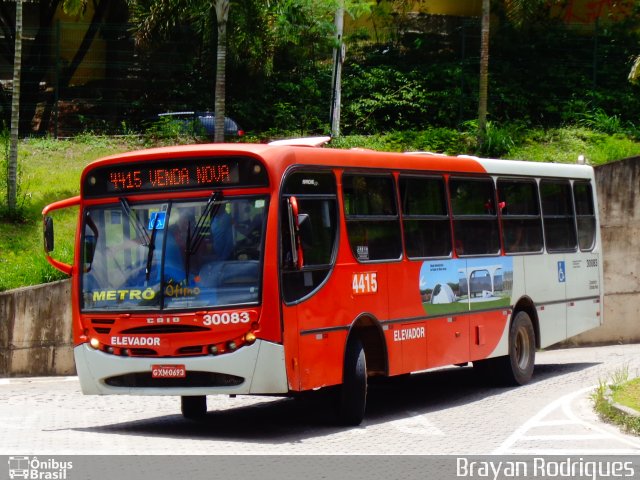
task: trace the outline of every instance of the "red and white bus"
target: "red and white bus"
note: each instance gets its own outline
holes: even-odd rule
[[[206,413],[206,394],[253,394],[286,395],[328,387],[334,389],[339,418],[348,425],[363,421],[369,376],[392,376],[470,361],[487,375],[524,385],[532,376],[536,351],[602,324],[603,282],[600,233],[593,170],[590,166],[541,163],[279,145],[219,144],[172,147],[137,151],[98,160],[83,169],[80,196],[50,204],[44,210],[45,249],[50,263],[72,276],[74,355],[81,386],[85,394],[179,395],[184,416],[197,419]],[[73,266],[53,259],[53,223],[50,212],[72,206],[80,206]]]

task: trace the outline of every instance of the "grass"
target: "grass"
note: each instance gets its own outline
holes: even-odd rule
[[[43,256],[42,223],[41,212],[44,206],[52,202],[79,194],[81,171],[87,164],[103,156],[138,148],[142,146],[136,138],[112,139],[90,135],[83,135],[72,140],[28,139],[20,142],[18,159],[20,176],[19,203],[23,205],[19,221],[0,220],[0,291],[57,280],[65,276],[49,265]],[[78,209],[66,209],[53,214],[56,232],[56,242],[54,257],[70,264],[73,257],[73,242]],[[4,190],[0,195],[0,200],[4,201]]]
[[[636,141],[631,137],[620,134],[610,135],[590,130],[584,127],[566,127],[543,131],[533,131],[522,143],[514,145],[505,156],[506,158],[544,162],[569,163],[575,163],[579,155],[583,155],[591,165],[599,165],[626,158],[640,155],[640,142]]]
[[[3,220],[0,212],[0,291],[52,281],[64,276],[48,265],[42,253],[41,211],[46,204],[78,194],[81,170],[89,163],[103,156],[150,146],[149,138],[127,137],[113,138],[84,134],[69,140],[57,140],[46,138],[21,140],[19,147],[20,201],[23,205],[19,222]],[[612,135],[583,126],[544,130],[528,130],[521,128],[493,128],[501,149],[508,148],[501,158],[574,163],[579,155],[584,155],[591,164],[597,165],[633,156],[640,155],[640,143],[630,136],[619,133]],[[471,131],[457,131],[433,128],[423,131],[394,132],[369,136],[346,136],[333,141],[331,145],[340,148],[366,148],[391,151],[426,150],[451,154],[474,154]],[[74,233],[77,220],[77,211],[67,209],[53,214],[56,228],[55,258],[68,263],[72,262]],[[6,203],[4,169],[0,169],[0,206]],[[4,162],[5,149],[0,147],[0,165]],[[167,143],[167,139],[155,139],[153,145]],[[173,138],[172,143],[184,143]]]
[[[628,366],[614,373],[609,381],[600,381],[599,385],[596,391],[592,396],[595,410],[601,419],[607,422],[617,425],[622,429],[627,432],[634,435],[640,436],[640,416],[632,415],[616,407],[615,404],[623,405],[637,411],[640,415],[640,378],[629,379]]]
[[[613,401],[617,403],[631,408],[640,412],[640,378],[636,378],[625,383],[613,391]]]

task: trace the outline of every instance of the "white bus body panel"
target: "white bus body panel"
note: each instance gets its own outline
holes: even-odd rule
[[[577,180],[590,180],[592,187],[597,229],[594,249],[590,252],[549,253],[517,256],[513,257],[513,273],[514,277],[512,300],[514,304],[520,299],[526,296],[535,304],[539,323],[540,339],[540,347],[545,348],[603,324],[603,297],[604,293],[603,278],[603,265],[597,193],[593,168],[587,165],[555,164],[508,160],[486,159],[478,158],[477,161],[496,179],[501,177],[562,178]],[[501,339],[490,357],[494,357],[508,354],[508,335],[511,318],[509,318]],[[559,262],[563,262],[562,273]]]
[[[82,344],[74,348],[74,357],[83,394],[181,395],[238,394],[283,394],[289,392],[285,365],[284,346],[258,339],[253,345],[243,347],[235,352],[217,356],[180,357],[164,358],[130,357],[116,356],[93,349],[87,344]],[[187,372],[194,371],[228,374],[244,378],[244,382],[235,386],[196,387],[117,387],[109,385],[105,382],[109,377],[147,371],[150,377],[153,364],[177,364],[185,366]]]

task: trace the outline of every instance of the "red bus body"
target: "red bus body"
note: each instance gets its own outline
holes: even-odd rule
[[[366,376],[393,376],[442,366],[513,357],[512,319],[521,311],[530,319],[532,339],[538,349],[602,324],[602,263],[593,172],[590,167],[530,163],[432,155],[412,155],[355,150],[239,144],[217,144],[143,150],[104,158],[84,168],[81,196],[47,206],[43,214],[75,204],[80,204],[74,263],[71,267],[46,256],[54,266],[72,275],[74,354],[83,392],[90,394],[131,394],[200,397],[210,394],[287,394],[343,384],[349,339],[357,337],[366,358]],[[246,290],[260,294],[248,302],[209,305],[196,299],[205,289],[189,282],[191,273],[198,283],[205,274],[192,267],[183,283],[167,283],[168,273],[157,273],[161,283],[153,293],[141,287],[150,283],[149,265],[157,261],[161,272],[161,244],[146,257],[147,275],[133,288],[117,286],[89,287],[89,278],[99,266],[84,261],[85,238],[95,236],[97,256],[106,234],[114,238],[163,237],[168,245],[168,227],[157,228],[158,218],[170,223],[172,212],[185,205],[199,213],[209,208],[206,199],[222,191],[219,202],[239,229],[234,199],[245,201],[252,209],[263,209],[258,259],[232,259],[244,268],[260,272],[256,285]],[[252,158],[254,172],[264,167],[265,183],[256,185],[231,184],[197,185],[187,171],[180,178],[176,164],[231,157]],[[528,228],[530,251],[521,254],[508,245],[507,233],[518,225]],[[538,190],[542,200],[527,213],[509,212],[512,202]],[[573,192],[573,216],[551,211],[549,199]],[[104,255],[104,262],[137,255],[144,265],[148,246],[136,244],[123,255],[117,251]],[[459,245],[466,229],[474,229],[468,239],[493,245],[470,255]],[[423,184],[441,186],[445,200],[416,200]],[[422,256],[421,238],[429,239],[435,229],[440,233],[430,243],[443,254]],[[554,236],[568,227],[576,241],[550,248]],[[446,215],[408,212],[441,202]],[[494,191],[481,210],[470,206],[474,195]],[[211,213],[205,230],[188,235],[213,242]],[[376,206],[380,198],[392,199],[396,206]],[[111,184],[93,192],[93,183],[107,182],[110,174]],[[177,173],[161,172],[165,159]],[[388,186],[393,197],[371,191]],[[300,216],[295,200],[302,210],[308,206],[308,220]],[[502,200],[507,191],[515,192],[511,204]],[[305,220],[315,231],[304,239]],[[121,306],[132,301],[132,310]],[[145,309],[145,297],[153,307]]]

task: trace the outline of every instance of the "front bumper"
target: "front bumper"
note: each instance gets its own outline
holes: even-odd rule
[[[127,357],[108,354],[94,349],[87,344],[82,344],[74,348],[74,354],[77,371],[83,393],[95,395],[114,394],[149,395],[171,395],[188,396],[218,394],[284,394],[289,391],[286,373],[284,346],[258,339],[253,345],[243,347],[232,353],[216,356],[179,357],[167,358]],[[154,386],[150,379],[152,365],[184,365],[187,373],[196,372],[200,375],[239,376],[239,383],[235,385],[195,386],[189,384],[188,379],[168,385]],[[133,375],[146,379],[141,386],[115,386],[113,379]]]

